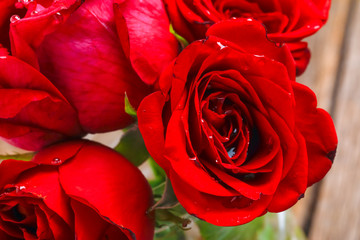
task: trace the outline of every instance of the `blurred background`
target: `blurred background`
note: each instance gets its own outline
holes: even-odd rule
[[[319,183],[310,188],[302,199],[290,210],[299,226],[301,226],[310,240],[360,240],[360,136],[359,132],[360,128],[360,0],[333,0],[328,23],[314,36],[307,39],[312,53],[312,57],[308,68],[298,81],[310,87],[316,94],[318,98],[318,106],[327,110],[333,116],[339,139],[339,145],[334,164],[328,175]],[[114,147],[119,137],[119,131],[105,135],[89,136]],[[0,141],[0,154],[9,153],[18,153],[22,151]]]

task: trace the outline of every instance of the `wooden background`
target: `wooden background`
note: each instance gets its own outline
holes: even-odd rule
[[[360,110],[360,0],[333,0],[329,20],[326,26],[319,31],[316,35],[308,39],[310,48],[312,52],[312,58],[309,67],[305,73],[298,81],[307,85],[318,95],[318,105],[330,112],[333,117],[338,133],[339,143],[338,152],[333,167],[323,181],[308,190],[304,197],[293,209],[298,222],[302,225],[310,240],[360,240]],[[6,152],[10,153],[16,151],[13,147],[0,141],[0,152]],[[104,140],[104,135],[99,137]]]

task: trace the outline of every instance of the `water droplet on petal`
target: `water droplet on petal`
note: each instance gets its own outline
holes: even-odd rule
[[[21,190],[21,191],[26,189],[26,187],[24,186],[19,186],[19,190]]]
[[[221,42],[217,42],[217,44],[220,48],[220,50],[221,50],[227,47],[228,46],[223,45]]]
[[[21,19],[18,15],[14,15],[10,17],[10,22],[13,23],[14,23],[20,20]]]
[[[196,155],[195,157],[190,157],[189,160],[194,161],[198,160],[197,159]]]
[[[57,165],[62,163],[62,160],[59,158],[54,158],[51,162],[51,164]]]
[[[38,14],[38,11],[35,11],[35,10],[31,12],[31,15],[35,15]]]
[[[63,21],[63,17],[61,13],[59,12],[57,12],[54,16],[55,20],[55,24],[58,24],[62,22]]]

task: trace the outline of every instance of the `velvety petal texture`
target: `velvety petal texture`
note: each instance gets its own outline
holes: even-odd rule
[[[0,137],[5,140],[14,145],[29,150],[38,150],[44,146],[62,140],[82,136],[84,133],[79,123],[76,111],[72,106],[49,80],[34,68],[26,63],[12,56],[4,55],[0,57],[0,110]]]
[[[0,183],[0,236],[6,236],[6,239],[61,239],[68,240],[72,239],[87,240],[109,239],[114,240],[137,239],[142,240],[153,239],[154,224],[153,217],[147,214],[147,210],[152,204],[152,195],[150,187],[140,171],[124,158],[113,150],[99,144],[87,141],[71,141],[43,149],[29,162],[13,160],[5,160],[0,165],[0,174],[5,177]]]
[[[284,43],[298,44],[300,40],[313,34],[323,26],[327,19],[331,0],[325,0],[320,1],[312,0],[294,0],[290,1],[286,0],[212,0],[214,1],[202,0],[195,1],[189,0],[163,0],[165,4],[170,19],[176,32],[191,42],[198,39],[203,39],[208,28],[215,23],[228,19],[247,18],[252,18],[262,23],[266,28],[269,39],[281,45]],[[299,47],[292,51],[293,56],[296,61],[297,72],[299,76],[305,69],[309,60],[308,48],[303,48],[303,52],[299,54]]]
[[[126,114],[124,110],[125,92],[135,109],[140,102],[152,89],[152,85],[158,80],[160,73],[166,65],[170,63],[177,54],[177,43],[174,36],[169,33],[169,21],[161,0],[143,2],[136,0],[115,1],[111,0],[91,0],[87,1],[73,0],[62,0],[56,1],[48,0],[26,1],[3,0],[0,6],[0,28],[1,32],[0,45],[11,55],[31,65],[49,79],[75,109],[81,126],[84,131],[92,133],[103,132],[124,128],[133,122],[133,118]]]
[[[268,211],[277,212],[285,210],[295,204],[309,186],[323,177],[330,168],[337,145],[337,137],[333,123],[328,113],[316,107],[316,98],[311,90],[300,84],[295,82],[295,65],[288,46],[280,47],[266,38],[265,28],[258,21],[246,19],[221,21],[208,30],[206,40],[195,41],[183,50],[178,57],[163,73],[159,82],[160,90],[146,97],[139,106],[138,113],[139,127],[149,152],[169,176],[178,199],[188,212],[212,224],[223,226],[232,226],[246,223]]]

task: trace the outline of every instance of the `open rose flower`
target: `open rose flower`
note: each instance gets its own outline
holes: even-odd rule
[[[154,229],[153,218],[145,213],[152,203],[152,195],[150,187],[140,171],[124,158],[113,150],[99,144],[86,141],[74,141],[55,145],[41,151],[29,162],[13,160],[5,160],[0,165],[0,236],[1,240],[14,239],[52,239],[75,240],[103,239],[116,240],[134,239],[143,240],[152,239]]]
[[[304,71],[309,61],[310,55],[306,42],[300,42],[301,39],[311,35],[320,29],[327,20],[330,6],[330,0],[245,0],[214,0],[210,1],[202,0],[195,1],[191,0],[163,0],[166,4],[168,13],[174,28],[176,32],[191,42],[195,40],[204,38],[206,32],[209,26],[217,22],[228,19],[239,18],[253,18],[259,21],[265,25],[269,39],[280,44],[285,43],[290,43],[289,46],[296,61],[297,71],[299,75]]]
[[[139,127],[150,154],[166,171],[172,183],[177,198],[188,212],[210,223],[225,226],[244,224],[268,211],[275,212],[283,211],[295,204],[304,193],[307,187],[320,180],[331,167],[337,145],[337,138],[332,120],[328,113],[316,107],[316,98],[313,92],[305,86],[294,81],[295,75],[295,67],[290,51],[286,46],[279,48],[267,39],[264,27],[256,21],[238,19],[226,21],[213,25],[209,30],[207,39],[190,44],[167,69],[162,75],[160,81],[160,91],[154,92],[143,100],[138,109]]]
[[[132,105],[137,107],[141,100],[152,89],[148,86],[157,81],[160,71],[177,55],[177,44],[175,39],[169,32],[169,22],[162,4],[161,0],[146,1],[134,0],[115,1],[111,0],[88,0],[84,2],[77,0],[60,0],[56,1],[48,0],[3,0],[0,4],[0,24],[1,34],[0,43],[3,47],[8,49],[9,54],[18,58],[33,66],[50,80],[76,109],[80,123],[84,131],[93,133],[109,131],[126,127],[134,120],[124,112],[124,97],[126,92]]]

